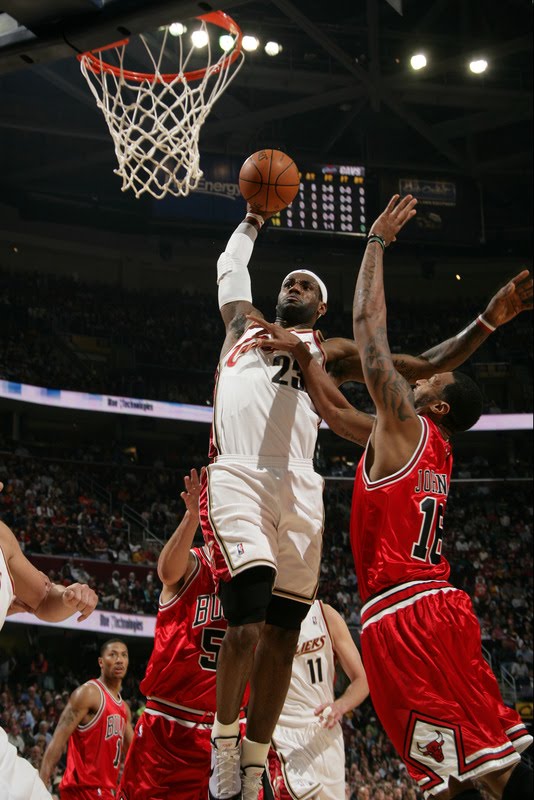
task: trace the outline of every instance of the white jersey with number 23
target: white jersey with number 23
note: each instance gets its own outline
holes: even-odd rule
[[[295,358],[289,352],[261,350],[255,341],[263,330],[257,326],[250,326],[220,362],[214,402],[213,444],[218,455],[232,455],[250,457],[266,457],[284,460],[313,458],[320,419],[305,388],[302,374]],[[325,362],[320,333],[309,329],[291,329],[309,348],[313,357],[323,366]]]

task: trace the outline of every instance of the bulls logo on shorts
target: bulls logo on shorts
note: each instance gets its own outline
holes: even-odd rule
[[[436,731],[437,736],[423,747],[417,741],[417,747],[420,753],[423,755],[429,756],[438,762],[442,762],[444,760],[443,745],[445,741],[442,731]]]
[[[433,720],[427,717],[420,716],[413,712],[411,736],[407,740],[407,746],[409,758],[417,762],[420,768],[424,765],[432,770],[442,771],[439,766],[447,763],[457,764],[457,743],[456,732],[452,726],[450,727],[437,720]]]

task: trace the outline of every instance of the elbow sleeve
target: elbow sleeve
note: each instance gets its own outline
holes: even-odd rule
[[[219,308],[231,302],[242,300],[252,302],[251,282],[248,270],[248,265],[253,249],[254,243],[251,237],[245,233],[237,231],[232,234],[224,252],[220,256],[217,263],[217,276]]]

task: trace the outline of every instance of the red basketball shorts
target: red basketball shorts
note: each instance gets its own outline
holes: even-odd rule
[[[407,583],[372,599],[362,607],[362,653],[374,706],[389,737],[404,761],[411,775],[428,797],[447,789],[450,775],[462,782],[511,765],[519,760],[518,754],[533,741],[517,712],[504,705],[495,676],[482,656],[479,625],[468,596],[445,582]]]
[[[135,728],[135,734],[127,755],[118,795],[119,800],[180,800],[207,800],[211,753],[210,737],[211,726],[186,727],[176,720],[144,712],[141,716]]]
[[[189,725],[181,721],[145,711],[141,716],[135,728],[135,735],[128,752],[118,794],[118,800],[207,800],[211,761],[211,725]],[[245,733],[244,721],[241,725],[241,735]]]
[[[117,795],[114,791],[100,788],[68,788],[62,789],[60,786],[60,796],[61,800],[116,800]]]

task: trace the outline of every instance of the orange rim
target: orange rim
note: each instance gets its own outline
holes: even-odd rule
[[[104,72],[136,82],[140,83],[144,81],[170,83],[178,77],[179,73],[168,73],[157,76],[153,73],[145,73],[122,69],[99,58],[98,54],[116,47],[126,46],[129,42],[128,38],[111,43],[102,47],[87,51],[77,56],[79,61],[85,61],[87,68],[96,74]],[[232,18],[223,11],[215,11],[196,18],[202,20],[222,28],[237,37],[233,51],[214,67],[207,67],[185,73],[183,77],[187,82],[201,80],[209,69],[213,75],[228,67],[239,57],[242,51],[242,31]]]

